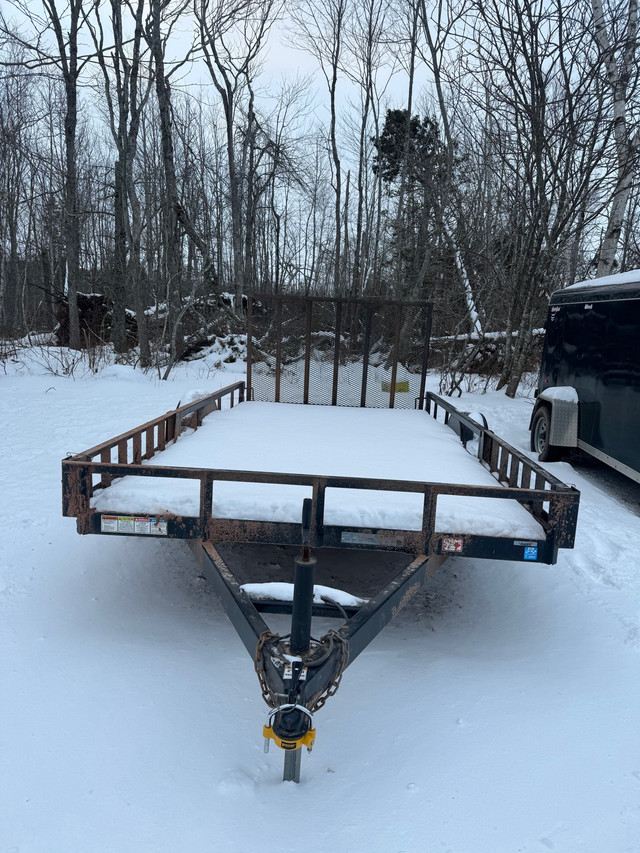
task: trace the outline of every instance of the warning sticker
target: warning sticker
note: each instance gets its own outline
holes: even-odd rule
[[[114,533],[125,534],[167,536],[168,534],[166,520],[148,516],[101,515],[101,533]]]
[[[537,560],[538,552],[538,547],[524,547],[524,560]]]
[[[101,532],[106,533],[118,533],[118,516],[111,516],[101,515]]]
[[[137,534],[150,534],[151,530],[151,517],[136,517],[134,520],[134,532]]]
[[[118,516],[118,533],[135,533],[135,522],[133,516]]]
[[[149,534],[152,535],[161,535],[166,536],[168,535],[167,526],[167,521],[163,519],[158,519],[154,517],[149,518],[150,525]]]
[[[442,551],[446,553],[463,553],[464,540],[460,537],[446,537],[442,539]]]

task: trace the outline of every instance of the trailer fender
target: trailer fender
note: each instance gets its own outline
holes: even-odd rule
[[[535,415],[542,406],[546,406],[550,412],[550,427],[549,444],[558,447],[577,447],[578,437],[578,421],[579,401],[576,389],[571,386],[557,386],[543,390],[538,395],[530,420],[529,429],[533,426]]]

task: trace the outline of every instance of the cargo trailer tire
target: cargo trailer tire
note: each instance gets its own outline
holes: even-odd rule
[[[550,410],[545,406],[541,406],[535,414],[533,420],[531,428],[531,449],[538,454],[539,461],[544,462],[556,461],[561,458],[563,452],[563,448],[549,444],[549,440],[551,423],[551,417]]]

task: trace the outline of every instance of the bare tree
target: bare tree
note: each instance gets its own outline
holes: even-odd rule
[[[171,357],[163,378],[166,378],[176,360],[180,357],[184,345],[181,324],[186,308],[181,290],[181,278],[182,268],[180,227],[196,246],[203,259],[203,278],[211,290],[217,290],[218,280],[208,243],[198,232],[189,218],[179,196],[176,172],[172,117],[170,76],[186,62],[186,58],[173,66],[169,73],[166,68],[165,53],[167,42],[179,17],[189,6],[189,0],[182,0],[176,5],[170,0],[150,0],[145,28],[145,37],[152,56],[161,135],[162,160],[165,185],[165,196],[163,200],[165,256],[170,324],[171,328]]]
[[[452,50],[448,40],[453,36],[455,46],[456,29],[460,21],[464,19],[467,9],[466,1],[452,3],[438,3],[432,13],[427,9],[426,0],[420,0],[419,11],[426,46],[425,59],[432,76],[446,153],[446,178],[444,184],[448,193],[456,194],[454,175],[456,144],[453,134],[450,116],[451,105],[445,91],[447,74],[453,83],[456,75],[447,70],[457,68],[457,63],[451,61]],[[453,212],[459,205],[452,206],[444,202],[438,211],[442,233],[455,261],[455,265],[465,296],[471,328],[474,334],[481,337],[483,333],[481,318],[470,275],[458,237],[461,225],[453,220]]]
[[[585,213],[593,202],[601,158],[603,104],[598,94],[597,70],[590,36],[578,2],[568,8],[557,0],[516,0],[507,7],[492,0],[473,4],[474,36],[467,48],[466,73],[473,85],[467,89],[480,116],[490,108],[491,118],[478,127],[482,136],[475,144],[492,155],[485,164],[500,200],[500,209],[493,212],[494,231],[485,268],[502,281],[503,328],[506,334],[504,360],[500,382],[513,397],[531,350],[533,330],[543,317],[549,291],[560,283],[560,272],[577,233],[584,227]]]
[[[599,250],[597,273],[598,277],[610,274],[614,268],[616,253],[623,227],[634,175],[634,165],[640,141],[640,132],[632,125],[630,100],[638,84],[638,72],[636,59],[638,38],[638,0],[628,0],[626,14],[621,14],[607,21],[603,0],[592,0],[594,30],[611,95],[613,116],[612,117],[616,164],[616,177],[609,211],[607,227]]]
[[[367,192],[370,172],[371,134],[376,138],[380,135],[380,99],[394,71],[394,62],[389,63],[387,78],[379,92],[378,77],[380,70],[388,61],[389,53],[385,49],[385,32],[389,22],[390,13],[388,0],[363,0],[354,10],[346,29],[345,42],[352,62],[345,62],[345,74],[358,85],[360,92],[360,112],[358,129],[357,204],[355,232],[353,243],[353,268],[351,290],[354,295],[361,295],[369,261],[377,266],[376,248],[378,241],[380,217],[376,217],[370,207],[380,195],[380,178],[376,175],[373,193]],[[373,249],[373,259],[365,248]],[[369,238],[365,240],[365,229]]]
[[[25,332],[21,308],[21,285],[26,267],[26,247],[21,225],[29,208],[27,203],[30,187],[30,177],[37,154],[30,138],[33,126],[37,123],[37,116],[34,111],[34,80],[23,73],[10,73],[0,78],[0,191],[0,327],[5,331],[12,332],[18,328]],[[24,58],[24,50],[10,44],[8,55],[17,68]],[[26,215],[31,219],[31,211]]]
[[[335,197],[334,216],[334,238],[333,289],[335,294],[339,294],[341,289],[342,191],[342,166],[337,141],[337,87],[343,56],[344,30],[349,12],[349,0],[319,0],[313,2],[301,1],[294,8],[291,14],[294,21],[296,36],[317,59],[328,89],[330,118],[329,125],[329,140]]]
[[[31,25],[32,31],[27,35],[20,34],[17,29],[9,27],[4,18],[0,19],[0,29],[14,38],[32,57],[25,66],[34,69],[49,69],[53,67],[60,73],[63,81],[65,94],[64,132],[65,146],[65,218],[66,278],[69,317],[69,343],[72,348],[81,348],[81,342],[77,298],[80,279],[80,216],[78,208],[77,141],[78,113],[78,88],[80,76],[89,58],[79,54],[79,37],[83,22],[83,0],[68,0],[63,7],[54,0],[42,0],[43,17],[39,17],[32,9],[16,0],[13,4]],[[49,44],[48,33],[53,35],[53,45]]]
[[[110,21],[113,44],[107,47],[99,2],[94,0],[93,10],[94,20],[88,20],[104,82],[104,90],[110,131],[116,148],[117,156],[114,168],[114,223],[115,267],[111,285],[112,302],[112,339],[116,353],[127,349],[125,314],[128,298],[132,299],[135,306],[142,365],[149,366],[151,359],[144,302],[140,288],[140,248],[142,221],[134,173],[141,114],[150,92],[150,78],[141,78],[143,58],[143,20],[145,3],[139,0],[127,7],[132,14],[133,34],[129,39],[125,32],[127,21],[123,21],[123,4],[117,0],[110,0]]]
[[[257,70],[256,65],[270,29],[277,15],[280,4],[275,0],[236,0],[230,3],[225,0],[195,0],[194,9],[200,31],[200,42],[207,68],[221,101],[225,121],[230,203],[232,226],[233,284],[236,310],[240,315],[242,311],[242,297],[245,287],[245,259],[243,239],[243,174],[237,163],[235,134],[238,118],[239,101],[244,94],[248,96],[249,136],[253,133],[254,120],[253,101],[250,84]]]

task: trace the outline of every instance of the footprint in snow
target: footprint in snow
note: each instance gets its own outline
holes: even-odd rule
[[[250,791],[254,789],[256,784],[255,779],[246,772],[240,769],[234,769],[225,774],[221,780],[217,783],[217,789],[220,794],[229,794],[233,795],[243,791]]]

